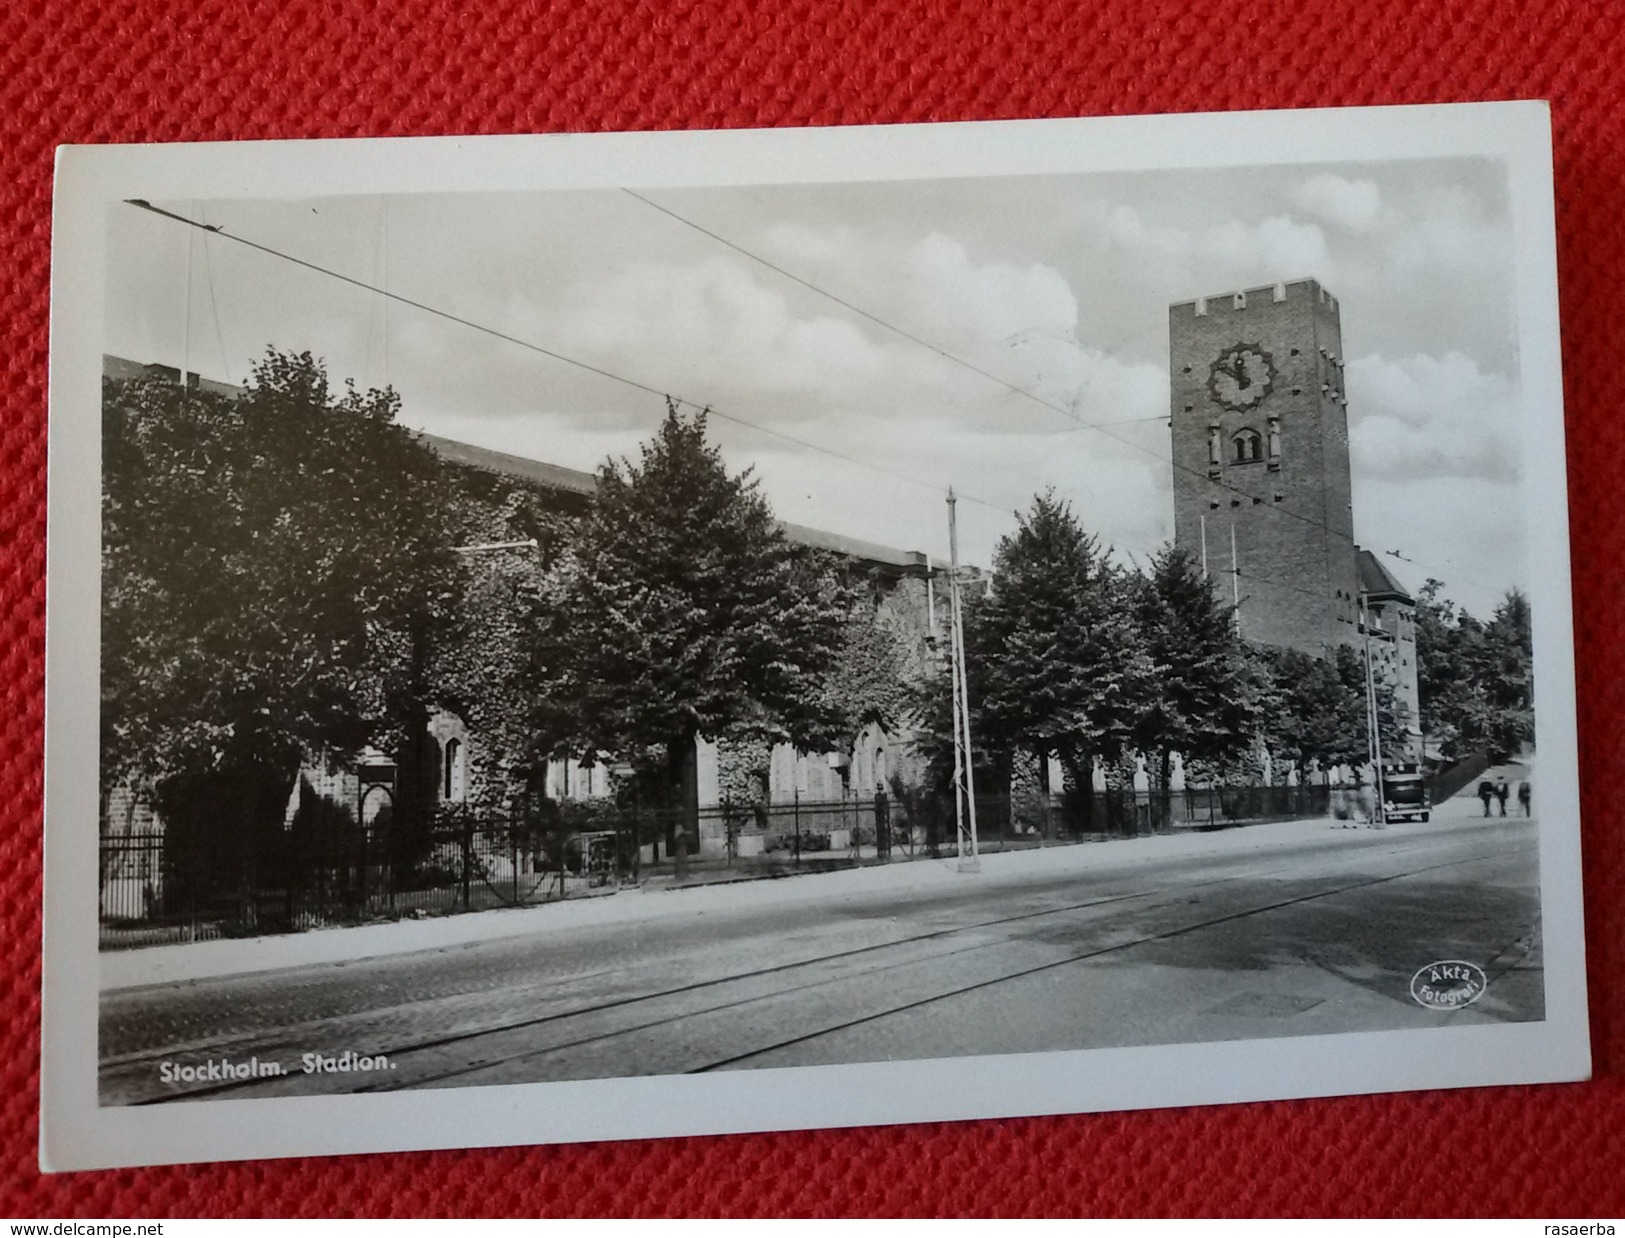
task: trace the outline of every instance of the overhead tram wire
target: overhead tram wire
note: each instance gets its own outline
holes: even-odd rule
[[[1118,425],[1167,419],[1162,416],[1119,422],[1096,423],[1082,419],[1065,407],[984,368],[827,290],[672,209],[623,186],[623,193],[733,251],[879,326],[1052,412],[1074,422],[1082,429],[1093,430],[1131,449],[1147,455],[1161,463],[1167,461],[1176,469],[1242,497],[1252,497],[1240,488],[1161,454],[1111,430]],[[1316,519],[1284,507],[1272,506],[1270,511],[1303,523],[1323,533],[1341,537],[1324,519]],[[1457,578],[1489,588],[1488,583],[1457,574]],[[1133,339],[1146,331],[1138,331],[1124,338]]]
[[[229,382],[231,369],[230,362],[223,338],[213,276],[209,242],[209,238],[205,235],[203,246],[203,256],[211,313],[221,357],[221,377]]]
[[[1121,422],[1093,423],[1085,421],[1029,391],[921,337],[882,318],[716,233],[696,222],[629,188],[622,187],[622,192],[656,211],[792,281],[881,327],[955,364],[963,367],[1010,391],[1036,401],[1045,407],[1078,423],[1076,428],[1097,429],[1102,425],[1114,425],[1166,420],[1165,416],[1129,419]],[[1152,327],[1132,332],[1112,347],[1147,333]],[[962,494],[958,496],[986,505],[972,496]]]
[[[412,299],[226,231],[221,226],[202,223],[138,200],[127,200],[127,204],[278,258],[458,324],[660,397],[668,398],[667,394],[639,382],[575,359],[476,322]],[[946,494],[946,488],[844,454],[710,407],[709,414],[789,442],[918,486],[938,494]],[[956,496],[1005,516],[1013,509],[963,492],[956,492]],[[1291,585],[1241,573],[1243,577],[1304,592],[1311,592]],[[1153,556],[1158,552],[1150,547],[1124,542],[1121,546]],[[686,406],[697,409],[706,407],[690,401],[669,397]]]
[[[947,488],[779,431],[719,409],[677,397],[649,385],[437,307],[394,292],[245,237],[156,206],[142,199],[125,199],[125,203],[152,214],[232,242],[393,301],[632,388],[758,432],[944,496]],[[632,196],[822,295],[926,348],[1056,412],[1085,429],[1102,429],[1100,424],[1088,422],[1030,392],[878,318],[714,234],[628,190]],[[958,498],[1007,516],[1016,509],[962,491],[957,493]],[[1240,576],[1319,597],[1314,591],[1242,572]],[[1280,512],[1325,530],[1325,524],[1276,508]],[[1131,547],[1152,556],[1158,552],[1142,545]],[[1118,441],[1145,451],[1121,436],[1107,434]],[[1160,416],[1145,421],[1165,419]]]
[[[142,199],[125,199],[125,204],[235,243],[478,332],[645,393],[706,414],[941,495],[946,495],[948,488],[759,424],[723,410],[664,392],[652,386],[418,300],[397,293],[226,230],[218,225],[209,225],[153,205]],[[1005,515],[1010,508],[967,493],[957,492],[957,497]]]
[[[1124,423],[1091,423],[1029,390],[982,367],[825,289],[661,204],[623,186],[623,193],[724,246],[893,333],[1016,394],[1034,401],[1044,407],[1070,419],[1085,429],[1101,429],[1103,425],[1128,424]],[[1125,338],[1132,339],[1146,331],[1138,331]]]

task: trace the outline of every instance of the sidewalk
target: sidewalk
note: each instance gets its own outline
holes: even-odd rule
[[[177,944],[101,953],[98,960],[102,991],[458,947],[491,940],[680,916],[696,916],[801,901],[837,902],[896,891],[950,888],[958,882],[1019,885],[1034,875],[1094,874],[1137,864],[1154,855],[1186,857],[1267,850],[1283,843],[1316,837],[1340,846],[1382,837],[1328,818],[1242,826],[1223,831],[1160,835],[984,854],[978,875],[958,873],[955,858],[924,859],[759,880],[690,881],[679,886],[667,878],[608,895],[531,906],[262,937]],[[1393,828],[1412,834],[1461,827],[1462,817],[1450,813],[1445,821]]]

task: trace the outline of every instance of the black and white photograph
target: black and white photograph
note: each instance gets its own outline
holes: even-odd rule
[[[51,1167],[983,1116],[1585,1077],[1586,1052],[1561,397],[1546,118],[1538,104],[779,133],[68,149],[60,166],[53,343],[44,1152]]]

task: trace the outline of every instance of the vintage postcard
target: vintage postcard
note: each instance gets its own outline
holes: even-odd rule
[[[791,131],[64,148],[57,164],[52,321],[42,1161],[48,1169],[1021,1115],[1585,1078],[1589,1073],[1549,121],[1544,104],[1516,104]]]

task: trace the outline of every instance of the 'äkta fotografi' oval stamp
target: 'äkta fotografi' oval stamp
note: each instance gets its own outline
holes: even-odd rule
[[[1410,984],[1411,995],[1417,1003],[1429,1009],[1442,1010],[1460,1009],[1477,1000],[1487,989],[1487,979],[1483,969],[1472,963],[1460,960],[1444,960],[1425,965],[1416,972]]]

